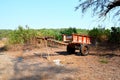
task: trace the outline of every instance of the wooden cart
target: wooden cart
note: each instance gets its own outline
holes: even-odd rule
[[[67,46],[67,52],[70,53],[68,54],[75,53],[75,50],[79,50],[79,54],[84,55],[84,56],[89,54],[89,44],[91,44],[91,37],[85,35],[73,34],[71,36],[65,35],[63,35],[63,41],[69,44]]]

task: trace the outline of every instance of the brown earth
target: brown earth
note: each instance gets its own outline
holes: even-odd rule
[[[95,51],[91,50],[89,55],[85,56],[83,56],[77,55],[78,50],[76,53],[77,54],[72,54],[70,55],[66,53],[66,47],[64,46],[58,46],[60,47],[56,47],[52,48],[52,47],[28,50],[27,49],[23,51],[22,50],[14,51],[10,51],[0,52],[0,80],[120,80],[120,53],[118,52],[108,51],[110,52],[100,51]],[[55,64],[54,60],[60,60],[60,62],[59,64]]]

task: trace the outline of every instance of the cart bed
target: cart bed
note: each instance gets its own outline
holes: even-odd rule
[[[81,44],[91,44],[91,40],[90,42],[91,39],[92,38],[86,35],[73,34],[71,36],[63,35],[63,41],[68,43]]]

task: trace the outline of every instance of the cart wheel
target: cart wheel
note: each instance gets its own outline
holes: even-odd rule
[[[70,54],[75,53],[75,47],[73,45],[72,47],[69,45],[67,45],[67,53],[68,53]]]
[[[81,55],[85,56],[89,54],[89,49],[88,45],[81,45],[81,47],[80,51]]]

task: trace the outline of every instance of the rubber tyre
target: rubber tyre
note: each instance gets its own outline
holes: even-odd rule
[[[81,45],[80,52],[82,56],[85,56],[89,54],[89,49],[88,45]]]
[[[72,47],[69,45],[67,45],[67,53],[68,53],[70,54],[75,53],[75,47],[73,45]]]

